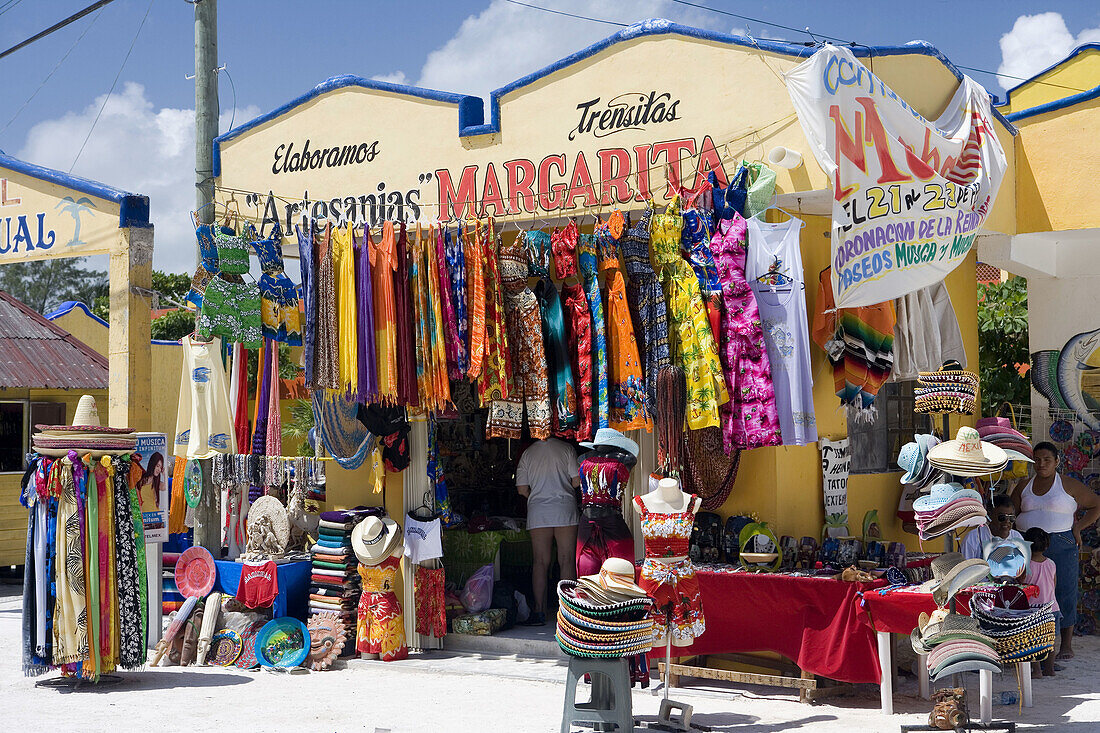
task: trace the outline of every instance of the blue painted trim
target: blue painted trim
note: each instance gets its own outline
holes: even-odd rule
[[[1100,97],[1100,85],[1089,90],[1013,113],[1006,115],[1007,119],[1014,121],[1021,120],[1038,115],[1067,108]]]
[[[1067,56],[1025,80],[1018,83],[1006,91],[1005,95],[1005,99],[1003,103],[998,103],[998,106],[1007,106],[1011,101],[1011,93],[1024,86],[1031,83],[1081,54],[1086,51],[1100,51],[1100,43],[1087,43],[1078,46],[1071,51]],[[1024,112],[1027,110],[1022,110],[1019,112]]]
[[[109,329],[109,323],[93,313],[87,305],[79,301],[67,301],[62,303],[54,310],[44,316],[48,320],[52,322],[58,318],[68,314],[74,310],[82,310],[90,319]],[[171,340],[151,339],[150,343],[153,345],[179,345],[178,341]]]
[[[484,103],[480,98],[367,79],[352,75],[336,76],[319,84],[307,93],[216,138],[213,143],[213,175],[218,178],[221,174],[220,144],[284,114],[324,93],[348,86],[357,86],[459,104],[459,137],[500,133],[500,97],[596,54],[616,44],[643,37],[672,34],[803,58],[810,56],[819,49],[815,44],[760,40],[687,26],[663,19],[649,19],[632,25],[579,51],[491,92],[489,101],[490,119],[487,123],[484,117]],[[960,82],[965,74],[933,45],[925,41],[912,41],[902,45],[880,46],[848,46],[855,56],[870,58],[901,55],[925,55],[940,61]],[[1000,112],[993,108],[993,114],[1013,136],[1018,131]]]
[[[48,320],[52,321],[58,318],[68,314],[74,310],[81,310],[90,318],[104,326],[109,328],[109,323],[93,313],[87,305],[79,301],[65,301],[54,310],[44,316]]]
[[[235,128],[215,138],[213,142],[213,175],[218,178],[221,174],[220,148],[222,143],[233,139],[308,102],[321,95],[341,88],[356,87],[399,94],[457,105],[459,113],[459,128],[481,124],[484,119],[484,104],[479,97],[427,89],[419,87],[376,80],[348,74],[333,77],[317,85],[308,92],[273,110]]]
[[[94,181],[40,166],[0,153],[0,166],[51,183],[114,202],[120,204],[120,227],[145,227],[149,225],[149,206],[148,197],[134,194]]]

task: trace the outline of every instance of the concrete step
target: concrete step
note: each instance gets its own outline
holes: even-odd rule
[[[443,647],[445,651],[467,654],[489,654],[505,656],[530,657],[548,659],[561,659],[563,663],[567,660],[554,639],[554,625],[548,624],[542,627],[517,627],[489,636],[470,635],[449,633],[443,640]]]

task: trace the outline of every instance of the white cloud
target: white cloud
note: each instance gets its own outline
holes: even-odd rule
[[[1002,59],[998,72],[998,81],[1003,89],[1009,89],[1059,61],[1069,54],[1075,47],[1084,43],[1100,41],[1100,28],[1085,29],[1075,36],[1069,30],[1062,15],[1056,12],[1047,12],[1034,15],[1022,15],[1017,18],[1011,30],[1000,38]]]
[[[398,70],[387,74],[377,75],[370,77],[374,80],[398,84],[406,85],[411,82],[405,72],[401,70]]]
[[[195,258],[195,237],[189,213],[195,206],[194,169],[194,109],[157,108],[146,98],[144,86],[129,81],[108,102],[72,173],[125,190],[149,196],[152,221],[156,228],[154,242],[154,267],[171,272],[193,272]],[[27,161],[64,171],[69,169],[103,101],[100,95],[81,110],[39,123],[32,127],[18,156]],[[260,114],[256,106],[236,109],[236,120],[248,120]],[[223,129],[228,126],[231,111],[223,111],[220,122]]]
[[[517,5],[501,0],[493,0],[486,9],[465,19],[454,36],[441,47],[430,53],[421,71],[417,85],[438,90],[476,95],[488,99],[489,92],[617,32],[615,26],[553,14]],[[553,9],[585,16],[624,23],[632,23],[652,17],[662,17],[698,27],[725,29],[722,16],[676,4],[668,0],[637,0],[628,4],[617,0],[554,0]]]

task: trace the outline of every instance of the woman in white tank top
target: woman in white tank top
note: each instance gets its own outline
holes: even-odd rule
[[[1013,490],[1012,497],[1017,509],[1017,525],[1021,532],[1036,526],[1050,533],[1050,546],[1045,554],[1054,561],[1056,568],[1056,585],[1055,594],[1061,613],[1061,644],[1057,659],[1073,658],[1072,641],[1076,616],[1079,568],[1078,551],[1082,545],[1081,531],[1095,523],[1100,516],[1100,497],[1076,479],[1061,476],[1057,473],[1058,449],[1050,442],[1041,442],[1034,447],[1035,476],[1030,479],[1022,479]],[[1080,509],[1086,511],[1079,519],[1075,516]]]

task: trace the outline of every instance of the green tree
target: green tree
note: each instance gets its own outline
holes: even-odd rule
[[[979,369],[980,373],[982,412],[988,416],[994,415],[1001,404],[1007,402],[1018,405],[1030,402],[1029,379],[1020,373],[1022,367],[1029,365],[1027,282],[1025,278],[1014,277],[1003,283],[979,284],[977,320],[979,333]]]
[[[170,273],[154,270],[151,279],[151,289],[160,296],[157,303],[152,304],[152,308],[168,308],[183,302],[191,287],[191,277],[184,274]],[[94,299],[85,301],[91,303],[92,312],[105,320],[109,320],[109,295],[106,283],[95,293]]]
[[[175,341],[192,332],[195,327],[195,313],[187,310],[177,309],[168,312],[152,321],[151,326],[151,335],[152,339]]]
[[[59,258],[39,261],[10,263],[0,266],[0,288],[39,313],[46,313],[67,301],[73,300],[89,303],[107,284],[107,272],[86,269],[86,258]]]

